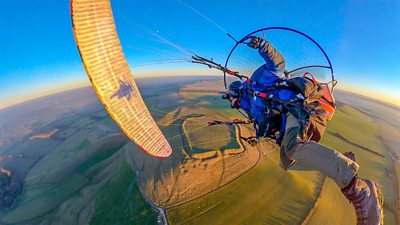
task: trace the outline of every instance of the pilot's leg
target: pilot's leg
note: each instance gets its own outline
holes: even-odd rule
[[[353,203],[357,218],[357,225],[379,225],[383,224],[383,197],[377,184],[371,180],[358,178],[357,173],[359,166],[355,161],[354,155],[348,154],[349,158],[342,154],[334,150],[315,142],[302,142],[299,139],[300,126],[295,118],[291,114],[287,118],[287,123],[281,151],[291,160],[311,170],[316,170],[333,179],[340,188],[344,196]]]

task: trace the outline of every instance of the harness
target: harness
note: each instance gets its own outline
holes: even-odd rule
[[[301,126],[304,133],[304,137],[317,141],[321,138],[326,126],[326,121],[330,119],[335,109],[334,100],[328,88],[327,84],[321,84],[316,81],[313,75],[309,73],[305,73],[302,77],[298,77],[286,80],[277,79],[272,85],[268,86],[263,85],[254,81],[248,81],[244,88],[245,96],[250,102],[251,106],[249,112],[255,122],[254,127],[257,137],[270,137],[276,139],[279,144],[285,132],[286,120],[286,116],[288,112],[295,116]]]
[[[243,84],[243,97],[242,106],[252,118],[250,118],[254,121],[253,126],[256,132],[256,138],[262,137],[266,137],[276,139],[279,144],[283,136],[286,122],[286,117],[284,112],[282,114],[283,108],[279,99],[275,96],[277,92],[275,91],[281,88],[279,79],[273,86],[265,86],[255,81],[248,80]],[[243,107],[244,103],[249,105],[247,108]]]

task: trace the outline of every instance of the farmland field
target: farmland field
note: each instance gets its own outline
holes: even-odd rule
[[[2,136],[0,151],[0,166],[12,170],[23,182],[23,190],[11,207],[0,212],[0,223],[21,225],[46,224],[155,224],[160,221],[160,210],[165,211],[170,224],[336,224],[346,225],[355,223],[354,207],[345,199],[333,181],[317,172],[311,172],[298,165],[285,172],[279,165],[279,147],[267,140],[254,147],[239,138],[255,135],[252,125],[207,125],[212,120],[229,121],[235,119],[244,119],[237,111],[230,108],[228,102],[220,98],[221,84],[216,82],[214,78],[197,78],[173,82],[166,79],[155,84],[152,79],[143,79],[141,84],[143,88],[142,94],[151,113],[174,150],[171,158],[161,159],[150,157],[131,144],[109,117],[89,87],[48,97],[0,112],[1,116],[7,115],[10,122],[1,125],[14,132]],[[399,150],[400,131],[398,125],[399,111],[375,101],[344,92],[337,92],[338,107],[322,141],[323,144],[340,152],[353,151],[356,155],[356,161],[360,164],[359,177],[376,180],[381,186],[385,197],[385,224],[398,224],[400,216],[399,182],[400,177]],[[377,108],[386,114],[374,113]],[[21,112],[26,106],[32,111]]]

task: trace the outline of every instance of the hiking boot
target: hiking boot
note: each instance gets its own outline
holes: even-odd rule
[[[354,177],[350,184],[341,191],[345,196],[353,205],[355,209],[357,218],[357,225],[383,225],[383,196],[381,193],[379,186],[372,181],[367,179],[361,179]]]

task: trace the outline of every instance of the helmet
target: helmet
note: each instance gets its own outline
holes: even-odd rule
[[[235,98],[239,98],[241,95],[240,90],[242,86],[242,82],[238,81],[235,81],[231,83],[228,87],[228,89],[229,95]]]

